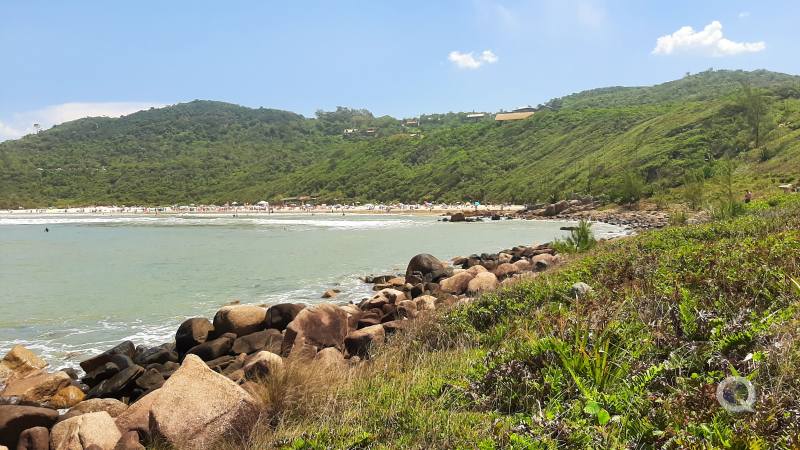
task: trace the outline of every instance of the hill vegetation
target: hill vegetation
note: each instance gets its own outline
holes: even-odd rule
[[[368,111],[342,108],[307,118],[293,113],[269,109],[252,109],[219,102],[198,101],[135,113],[121,118],[88,118],[62,124],[44,132],[0,144],[0,208],[103,204],[149,204],[252,202],[312,194],[327,202],[418,201],[422,200],[532,203],[575,194],[606,195],[610,201],[631,200],[630,186],[640,187],[633,197],[680,191],[688,178],[714,178],[718,159],[731,158],[738,161],[737,179],[772,184],[796,180],[800,150],[800,77],[769,72],[709,71],[652,87],[596,89],[549,101],[530,119],[500,124],[488,118],[472,124],[463,112],[420,116],[418,125],[405,126],[405,122],[391,117],[375,117]],[[362,130],[351,138],[342,135],[344,129]],[[375,136],[363,136],[366,128],[376,128]]]

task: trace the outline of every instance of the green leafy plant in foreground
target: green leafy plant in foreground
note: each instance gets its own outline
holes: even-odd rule
[[[575,228],[570,231],[570,236],[562,240],[557,240],[553,242],[553,246],[557,251],[565,253],[578,253],[587,251],[593,248],[597,242],[591,229],[591,223],[586,220],[581,220]]]

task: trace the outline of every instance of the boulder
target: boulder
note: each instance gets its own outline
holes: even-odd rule
[[[515,267],[516,267],[518,272],[522,272],[529,271],[533,268],[531,262],[525,259],[521,259],[513,263]]]
[[[48,428],[41,426],[30,428],[24,431],[20,434],[18,443],[16,449],[19,450],[50,450],[50,434]]]
[[[140,366],[134,365],[123,370],[89,390],[86,397],[90,399],[95,398],[119,398],[129,396],[135,387],[135,380],[144,373],[145,369]]]
[[[58,417],[58,411],[53,409],[30,406],[8,405],[0,405],[0,444],[13,448],[17,447],[20,434],[24,431],[28,429],[41,426],[49,429],[56,421]]]
[[[184,321],[179,327],[175,337],[176,351],[182,354],[194,347],[207,341],[209,335],[214,332],[214,327],[208,319],[204,318],[191,318]]]
[[[281,345],[283,338],[282,333],[276,329],[267,329],[237,338],[234,342],[231,351],[235,354],[242,354],[240,353],[250,354],[258,351],[265,350],[275,353],[280,353]]]
[[[415,300],[403,300],[397,304],[397,313],[398,317],[412,319],[416,317],[417,313],[417,306]],[[365,327],[358,327],[361,328],[367,328]],[[371,325],[377,325],[376,323]]]
[[[166,379],[170,377],[180,366],[180,364],[173,362],[167,362],[163,364],[151,364],[144,368],[147,369],[154,369],[158,370],[161,375]]]
[[[321,298],[322,298],[326,299],[335,297],[340,291],[336,289],[328,289],[322,294]]]
[[[394,321],[386,322],[380,325],[384,327],[385,335],[387,336],[392,334],[398,331],[403,330],[407,328],[410,321],[406,320],[396,320]]]
[[[539,271],[543,271],[554,265],[555,265],[556,259],[553,255],[547,253],[543,253],[532,257],[531,262],[534,270]]]
[[[514,264],[508,263],[502,263],[495,268],[493,272],[497,278],[497,279],[501,280],[511,276],[518,273],[518,269]]]
[[[93,399],[85,400],[70,408],[68,412],[73,413],[85,414],[87,413],[105,411],[112,417],[116,418],[128,409],[128,405],[118,400],[110,398],[99,398],[97,399]]]
[[[265,329],[266,309],[260,306],[252,305],[233,305],[226,306],[219,310],[214,317],[213,322],[215,336],[220,336],[226,333],[233,333],[238,336],[242,336],[256,332]]]
[[[34,372],[44,369],[48,364],[33,352],[21,345],[14,345],[0,362],[0,385],[4,384],[9,378],[16,377],[23,377]]]
[[[407,279],[413,276],[417,273],[421,275],[425,281],[436,281],[433,274],[440,273],[448,266],[430,254],[418,254],[409,261],[405,274],[405,278]]]
[[[158,370],[154,369],[147,369],[142,375],[138,377],[135,381],[136,386],[144,392],[148,392],[160,388],[164,384],[165,380],[163,376]]]
[[[450,215],[450,222],[465,222],[466,218],[463,212],[457,212]]]
[[[205,361],[210,361],[225,355],[229,353],[236,339],[236,335],[232,333],[226,333],[220,337],[203,343],[191,348],[186,354],[193,354]]]
[[[135,355],[135,345],[130,341],[125,341],[111,349],[97,356],[81,362],[80,365],[83,370],[88,373],[108,362],[111,362],[114,355],[124,355],[132,359]]]
[[[474,265],[469,267],[466,271],[468,273],[473,276],[483,272],[488,272],[488,270],[482,265],[477,264],[479,265]]]
[[[352,356],[358,356],[362,358],[368,358],[370,350],[373,346],[383,343],[385,339],[385,331],[383,325],[376,325],[354,331],[348,334],[344,341],[344,344],[348,354]]]
[[[135,363],[144,367],[150,364],[162,364],[168,362],[179,362],[179,356],[177,352],[161,347],[154,347],[144,351],[134,359]]]
[[[394,304],[407,298],[406,297],[405,293],[399,290],[390,288],[385,288],[376,293],[373,297],[360,304],[359,306],[362,310],[366,310],[376,308],[381,308],[385,305],[390,304]]]
[[[149,435],[149,421],[150,411],[155,400],[160,393],[161,389],[149,393],[139,399],[128,407],[115,418],[115,422],[117,427],[123,434],[132,431],[136,431],[143,435]]]
[[[474,277],[468,272],[459,272],[450,277],[440,281],[440,287],[443,292],[454,294],[462,294],[466,291],[469,281]]]
[[[298,313],[294,320],[287,326],[282,343],[281,355],[288,356],[295,345],[309,345],[318,348],[335,347],[341,351],[345,337],[349,331],[347,315],[343,310],[332,304],[326,303],[303,309]]]
[[[342,368],[346,366],[346,362],[342,353],[336,349],[332,347],[328,347],[319,351],[313,359],[323,366],[330,368]]]
[[[574,298],[579,299],[584,297],[588,295],[593,292],[593,288],[589,285],[583,282],[577,282],[572,285],[570,289],[570,295]]]
[[[161,388],[142,399],[155,395],[149,410],[150,431],[155,436],[161,437],[170,445],[178,449],[192,449],[211,448],[218,442],[245,436],[259,415],[259,408],[255,399],[235,383],[224,376],[213,372],[196,355],[188,355],[180,368]]]
[[[48,404],[55,395],[62,389],[70,385],[73,380],[64,372],[61,371],[50,374],[51,373],[42,372],[19,379],[13,378],[8,381],[4,390],[0,393],[0,397],[16,397],[21,401],[44,405]]]
[[[266,315],[265,328],[269,329],[272,328],[281,331],[285,330],[289,323],[294,320],[298,313],[304,309],[306,305],[295,303],[284,303],[271,306],[267,309]]]
[[[427,311],[436,309],[436,297],[429,295],[424,295],[426,296],[421,296],[414,299],[417,311]]]
[[[494,274],[490,272],[483,272],[478,274],[472,279],[469,281],[467,289],[469,293],[474,293],[487,292],[496,289],[499,283],[498,281],[498,277]]]
[[[252,379],[253,378],[262,378],[267,377],[276,373],[282,369],[284,364],[282,359],[279,355],[266,351],[261,351],[248,357],[244,362],[242,369],[244,372],[245,377]]]
[[[85,397],[85,393],[78,387],[71,384],[57,391],[55,395],[50,400],[47,405],[48,406],[57,409],[64,409],[73,407],[82,401]]]
[[[129,432],[122,434],[122,436],[115,446],[113,450],[145,450],[145,448],[140,442],[139,433],[135,431],[129,431]]]
[[[116,426],[113,418],[106,411],[101,411],[79,415],[60,422],[53,427],[50,433],[50,443],[52,448],[58,450],[84,450],[94,445],[103,450],[113,450],[122,435]]]
[[[85,375],[82,379],[83,382],[89,386],[94,386],[118,373],[120,369],[117,365],[111,362],[106,362]]]

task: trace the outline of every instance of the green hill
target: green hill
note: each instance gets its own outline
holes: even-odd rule
[[[488,119],[475,123],[467,122],[465,112],[420,117],[419,126],[405,127],[403,121],[389,117],[375,117],[367,111],[341,108],[333,112],[320,112],[313,118],[271,109],[252,109],[219,102],[198,101],[135,113],[121,118],[89,118],[63,124],[43,132],[0,144],[0,207],[100,204],[149,204],[251,202],[305,194],[318,194],[321,200],[363,201],[467,200],[529,202],[575,193],[608,194],[613,201],[625,174],[633,174],[646,182],[645,194],[656,194],[680,185],[687,170],[713,177],[714,161],[726,156],[739,159],[742,178],[794,182],[800,154],[800,77],[764,71],[708,71],[652,87],[596,89],[549,101],[530,119],[500,124]],[[349,127],[361,130],[354,138],[341,135]],[[754,94],[743,101],[743,83]],[[375,136],[363,134],[367,128],[376,128]],[[753,125],[758,123],[758,143]]]

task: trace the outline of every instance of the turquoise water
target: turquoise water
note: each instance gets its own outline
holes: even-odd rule
[[[152,344],[170,341],[178,324],[188,316],[211,316],[221,305],[236,299],[243,303],[318,302],[323,291],[334,286],[343,290],[336,301],[357,300],[370,294],[369,287],[359,282],[358,276],[404,270],[409,258],[424,251],[445,259],[471,253],[492,252],[515,245],[549,241],[566,233],[558,229],[566,222],[510,221],[453,224],[440,222],[434,217],[375,215],[328,216],[182,217],[101,217],[0,215],[0,297],[4,312],[0,316],[0,352],[4,353],[14,344],[21,343],[45,356],[54,367],[68,365],[128,338],[139,344]],[[612,226],[597,224],[596,233],[620,231]]]

